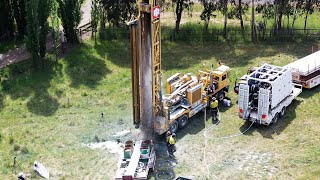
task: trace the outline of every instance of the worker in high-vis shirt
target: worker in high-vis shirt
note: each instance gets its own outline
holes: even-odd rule
[[[173,153],[176,151],[175,144],[176,140],[175,139],[176,135],[177,134],[173,133],[171,135],[167,137],[167,142],[166,142],[168,150],[169,156],[172,157],[173,157]]]
[[[212,119],[213,120],[218,120],[217,116],[218,114],[218,100],[214,97],[212,97],[212,100],[210,104]]]

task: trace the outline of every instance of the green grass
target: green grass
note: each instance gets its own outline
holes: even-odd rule
[[[0,179],[13,179],[12,169],[13,157],[16,156],[21,167],[18,171],[30,172],[33,161],[37,160],[44,163],[48,168],[54,179],[71,179],[76,176],[91,179],[112,179],[116,168],[117,156],[100,150],[92,150],[86,147],[85,143],[93,142],[98,138],[102,140],[114,140],[113,134],[118,131],[133,128],[132,123],[131,81],[129,41],[99,41],[96,45],[91,41],[81,45],[57,62],[48,60],[47,67],[44,72],[34,72],[26,70],[30,62],[26,62],[7,67],[3,73],[7,74],[8,80],[1,85],[0,106],[0,136],[0,160],[2,165],[0,169]],[[275,125],[268,127],[255,126],[244,136],[227,140],[209,141],[209,152],[214,153],[217,157],[216,161],[210,170],[217,178],[228,179],[235,177],[254,179],[248,172],[236,170],[237,162],[243,159],[241,155],[252,151],[258,153],[269,152],[273,155],[268,165],[279,169],[272,176],[277,179],[314,178],[319,175],[319,131],[320,127],[318,122],[319,112],[316,107],[320,101],[319,87],[312,90],[305,90],[301,96],[288,108],[288,112],[284,119]],[[202,68],[202,64],[216,64],[219,59],[232,68],[231,81],[244,74],[249,67],[260,65],[267,62],[277,65],[283,65],[297,58],[307,55],[311,50],[310,43],[279,43],[269,44],[237,43],[233,44],[225,43],[202,43],[164,42],[162,46],[162,66],[164,74],[163,81],[171,75],[177,72],[185,73],[190,72],[195,74],[197,70]],[[203,120],[203,114],[198,114],[186,128],[178,132],[178,166],[174,169],[176,176],[183,176],[192,175],[198,179],[205,179],[202,157],[203,138],[202,134],[205,127]],[[237,97],[231,92],[227,95],[233,100],[233,106],[229,109],[221,108],[222,123],[214,130],[208,134],[212,136],[223,136],[233,134],[243,130],[248,126],[238,118],[235,102]],[[100,112],[104,112],[106,121],[100,122]],[[190,153],[199,153],[194,160],[190,160]],[[261,173],[262,177],[268,178],[268,173]],[[208,120],[207,127],[212,123]]]

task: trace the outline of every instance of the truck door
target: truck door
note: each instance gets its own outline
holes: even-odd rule
[[[260,120],[260,124],[265,124],[267,122],[269,109],[269,103],[270,105],[269,98],[269,93],[270,91],[266,89],[261,88],[259,89],[258,104],[258,114],[257,119]],[[265,122],[262,122],[263,121]]]
[[[239,89],[238,103],[239,111],[239,117],[244,119],[245,117],[244,118],[245,113],[248,109],[249,97],[249,86],[245,84],[240,84]]]

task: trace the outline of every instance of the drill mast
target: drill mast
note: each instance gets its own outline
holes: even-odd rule
[[[141,125],[145,128],[152,130],[153,128],[153,119],[161,113],[161,48],[160,25],[160,11],[159,0],[137,0],[138,11],[138,15],[137,19],[129,23],[130,27],[131,54],[132,64],[132,86],[133,108],[133,118],[134,124],[138,126]]]

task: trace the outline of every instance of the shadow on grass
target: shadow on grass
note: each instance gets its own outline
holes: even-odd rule
[[[131,67],[130,43],[129,40],[108,40],[110,41],[104,40],[99,40],[94,46],[95,49],[100,56],[109,60],[116,65],[122,67]]]
[[[317,86],[311,89],[306,89],[304,88],[302,92],[299,96],[300,97],[304,99],[307,99],[311,97],[320,92],[320,85]]]
[[[45,116],[47,117],[53,115],[57,110],[59,106],[58,100],[55,98],[50,96],[47,91],[43,91],[45,92],[38,92],[28,101],[27,106],[30,112],[31,112],[34,114]]]
[[[195,135],[197,134],[205,128],[204,120],[205,116],[203,112],[200,112],[188,120],[188,124],[183,128],[178,130],[177,135],[177,139],[179,142],[179,138],[180,139],[187,135]],[[209,114],[207,112],[207,118]]]
[[[82,85],[84,85],[90,88],[92,88],[96,87],[101,79],[102,79],[108,74],[112,71],[108,69],[102,55],[100,53],[97,49],[98,55],[95,54],[96,52],[97,51],[90,46],[86,44],[82,44],[79,48],[70,53],[69,55],[65,57],[66,63],[66,68],[65,72],[69,77],[71,81],[71,86],[74,87],[78,87]]]
[[[60,98],[62,94],[61,90],[57,89],[51,84],[52,79],[62,82],[65,73],[71,80],[71,87],[78,87],[83,85],[90,88],[95,88],[99,81],[112,71],[107,68],[107,67],[103,56],[99,56],[94,48],[89,44],[82,44],[77,48],[72,50],[61,60],[58,63],[48,59],[46,62],[46,66],[44,70],[36,72],[32,71],[32,62],[29,60],[17,63],[9,66],[2,70],[2,74],[6,74],[7,80],[1,84],[3,95],[0,95],[0,112],[3,108],[3,99],[7,96],[14,100],[18,99],[27,100],[27,107],[30,112],[37,115],[46,116],[52,116],[59,108],[58,98]],[[54,95],[50,95],[48,88],[56,89]],[[99,48],[102,52],[102,47]]]
[[[58,100],[50,95],[47,89],[51,86],[50,83],[55,74],[53,69],[58,66],[61,66],[61,64],[55,64],[48,60],[46,66],[45,70],[35,72],[31,71],[31,62],[29,61],[21,62],[17,64],[7,67],[8,73],[9,71],[11,75],[8,80],[3,83],[2,85],[4,96],[10,96],[10,98],[14,100],[21,99],[23,100],[28,99],[27,103],[27,107],[30,112],[37,115],[48,116],[52,115],[55,113],[59,106]]]
[[[249,130],[243,135],[248,135],[252,136],[252,133],[255,131],[259,132],[264,138],[273,139],[272,135],[273,136],[275,134],[280,135],[291,123],[295,118],[296,120],[296,112],[295,112],[298,105],[302,102],[294,99],[291,104],[288,106],[285,115],[283,116],[285,117],[279,118],[277,122],[269,125],[270,126],[260,125],[255,123],[250,130]],[[251,124],[251,122],[247,121],[240,127],[240,131],[243,132],[248,128],[248,124]]]

